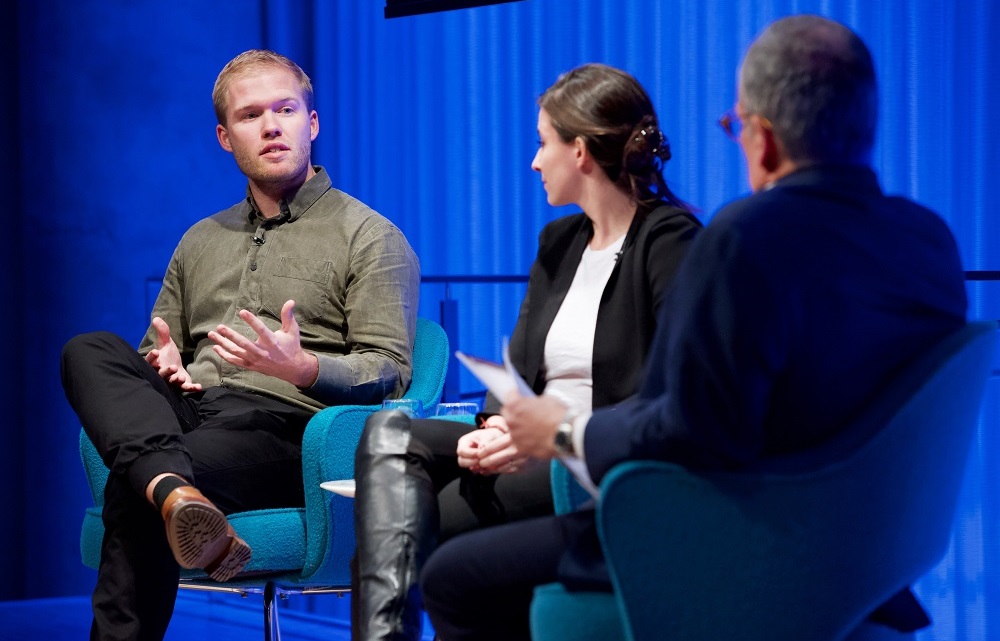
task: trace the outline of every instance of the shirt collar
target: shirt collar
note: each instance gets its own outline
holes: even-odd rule
[[[246,192],[247,219],[250,224],[267,222],[269,228],[288,221],[295,221],[319,199],[332,185],[328,174],[323,167],[314,165],[315,175],[304,183],[298,190],[290,201],[283,199],[279,202],[280,212],[279,216],[273,219],[267,220],[260,211],[253,198],[248,184]]]

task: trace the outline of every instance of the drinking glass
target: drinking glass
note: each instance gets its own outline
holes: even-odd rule
[[[392,410],[399,410],[411,418],[419,418],[423,416],[423,411],[422,402],[417,399],[404,399],[388,399],[383,401],[382,408]]]
[[[478,403],[472,402],[454,402],[450,403],[441,403],[436,406],[434,417],[441,418],[465,416],[474,416],[478,413],[479,409]]]

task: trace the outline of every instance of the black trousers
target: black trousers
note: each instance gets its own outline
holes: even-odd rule
[[[459,438],[470,430],[472,426],[451,421],[430,419],[411,420],[411,438],[407,453],[407,474],[430,482],[438,496],[440,523],[438,542],[442,542],[462,533],[490,526],[554,513],[548,466],[544,464],[534,465],[516,473],[486,476],[472,473],[458,466],[456,451]]]
[[[530,641],[529,610],[534,587],[563,580],[569,589],[612,591],[611,585],[596,534],[593,510],[582,510],[560,515],[525,520],[458,536],[439,547],[429,558],[421,575],[421,588],[424,604],[438,637],[446,641]]]
[[[268,397],[222,387],[210,388],[199,393],[183,394],[165,382],[128,342],[108,332],[79,335],[64,346],[62,357],[62,379],[67,398],[110,471],[102,514],[105,530],[98,577],[92,600],[94,617],[91,640],[162,640],[173,610],[180,570],[169,548],[161,516],[145,497],[145,486],[159,473],[172,472],[188,479],[225,513],[239,511],[304,505],[300,442],[311,412]]]

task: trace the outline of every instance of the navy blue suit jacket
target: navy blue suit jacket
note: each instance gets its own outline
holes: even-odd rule
[[[754,469],[795,459],[797,468],[816,466],[842,455],[845,443],[864,441],[865,434],[850,435],[855,420],[899,369],[965,323],[966,300],[963,271],[951,232],[937,214],[908,200],[883,195],[872,170],[855,167],[814,167],[789,174],[768,189],[724,207],[695,240],[667,298],[638,396],[593,414],[585,433],[585,458],[592,476],[598,481],[615,463],[636,458],[674,461],[692,469]]]

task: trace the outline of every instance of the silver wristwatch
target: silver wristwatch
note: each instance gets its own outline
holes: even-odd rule
[[[558,427],[554,439],[554,447],[560,456],[577,456],[573,440],[573,433],[574,429],[573,418],[568,413]]]

